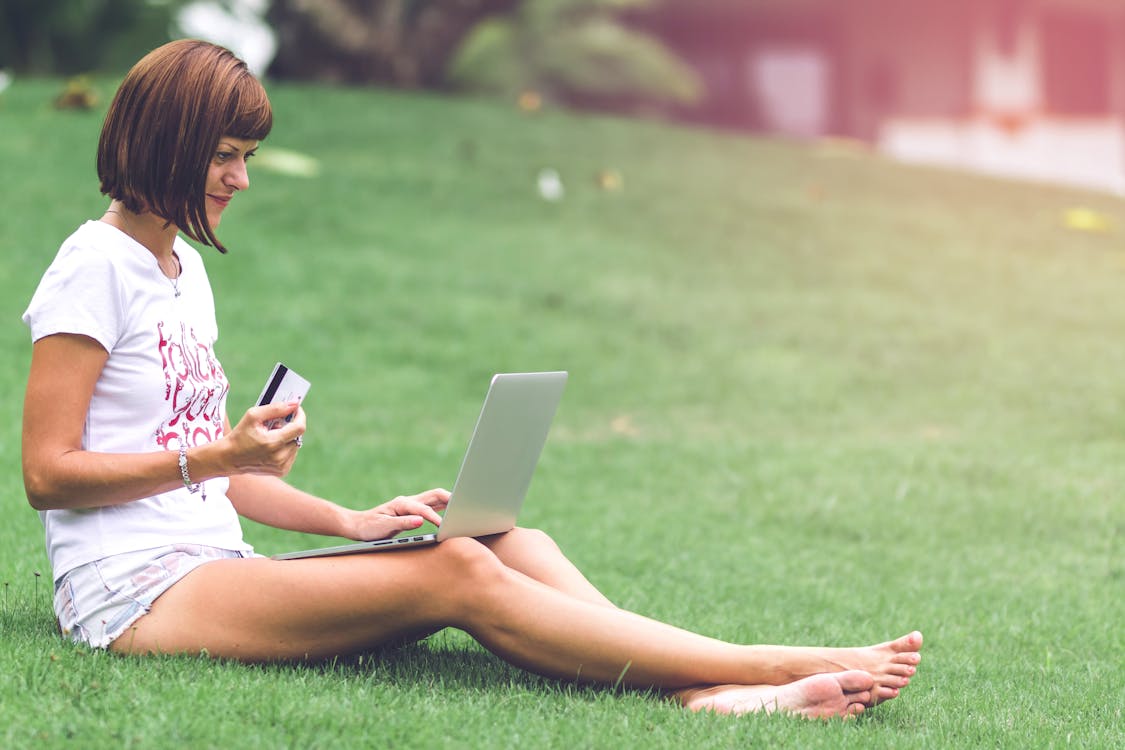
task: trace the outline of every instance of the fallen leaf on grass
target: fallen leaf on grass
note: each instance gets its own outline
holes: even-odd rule
[[[616,192],[622,190],[624,186],[624,179],[622,174],[618,169],[608,168],[599,171],[596,178],[596,182],[599,188],[608,192]]]
[[[532,114],[537,113],[542,109],[543,103],[542,97],[537,91],[531,90],[526,90],[521,92],[517,100],[517,106],[522,112]]]
[[[1083,207],[1076,207],[1065,210],[1063,217],[1063,224],[1069,229],[1076,231],[1105,234],[1113,230],[1113,221],[1106,215],[1098,211]]]
[[[631,437],[636,437],[640,435],[640,431],[633,423],[630,415],[620,415],[612,420],[610,424],[612,431],[616,434]]]
[[[85,76],[77,76],[67,81],[63,91],[54,100],[54,108],[62,110],[68,109],[81,110],[90,110],[98,104],[99,98],[89,78]]]

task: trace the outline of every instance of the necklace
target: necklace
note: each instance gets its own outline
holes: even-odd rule
[[[182,296],[178,286],[178,279],[182,271],[182,267],[177,256],[173,252],[172,256],[176,266],[176,276],[168,276],[160,265],[160,260],[158,259],[158,267],[162,274],[171,284],[173,288],[175,298]],[[119,211],[113,208],[107,208],[105,213],[111,213],[119,217],[124,225],[122,229],[129,237],[139,244],[147,248],[136,236],[131,229],[131,222],[128,217]]]

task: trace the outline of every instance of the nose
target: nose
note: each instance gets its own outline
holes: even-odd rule
[[[225,173],[223,181],[227,187],[237,191],[246,190],[249,186],[249,180],[246,162],[242,159],[234,159]]]

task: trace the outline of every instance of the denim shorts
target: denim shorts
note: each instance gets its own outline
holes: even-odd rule
[[[156,599],[195,568],[215,560],[251,557],[255,554],[194,544],[174,544],[156,548],[115,555],[85,564],[66,573],[55,585],[54,607],[61,633],[71,640],[97,648],[106,648],[149,610]]]

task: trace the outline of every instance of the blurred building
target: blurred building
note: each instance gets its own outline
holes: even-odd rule
[[[900,159],[963,167],[999,174],[1125,192],[1125,0],[666,0],[639,22],[656,32],[699,71],[707,86],[707,98],[691,117],[716,124],[800,137],[839,135],[862,139]]]

